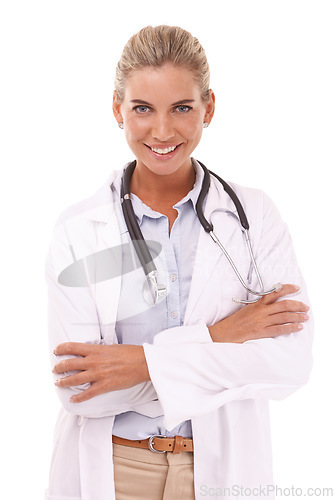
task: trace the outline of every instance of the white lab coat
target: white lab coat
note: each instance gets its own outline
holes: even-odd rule
[[[143,383],[129,389],[104,394],[79,404],[69,403],[70,396],[86,387],[56,389],[63,406],[56,425],[49,486],[45,500],[114,500],[112,448],[111,436],[115,414],[131,410],[153,417],[163,414],[165,427],[170,430],[184,420],[192,419],[196,499],[223,497],[224,488],[230,488],[230,497],[242,499],[242,487],[250,499],[259,497],[258,486],[273,489],[270,430],[268,399],[284,399],[307,381],[311,368],[312,318],[300,332],[268,339],[248,341],[242,344],[213,343],[206,327],[233,313],[240,306],[232,302],[233,297],[245,298],[246,294],[221,251],[201,228],[188,303],[183,326],[163,331],[156,335],[153,345],[143,344],[152,382]],[[46,259],[46,277],[49,293],[49,331],[51,364],[59,360],[52,352],[55,346],[66,341],[109,344],[117,342],[114,328],[120,291],[121,278],[115,278],[81,287],[66,287],[58,283],[58,276],[75,258],[79,260],[101,250],[119,245],[124,227],[119,228],[110,185],[118,172],[113,172],[102,187],[91,197],[66,209],[57,222]],[[298,284],[302,287],[297,299],[308,303],[305,285],[299,272],[288,231],[271,200],[260,191],[233,185],[248,215],[255,256],[266,288],[278,282]],[[219,183],[213,178],[205,209],[205,216],[213,222],[216,233],[233,257],[242,275],[249,278],[252,288],[258,288],[234,205]]]

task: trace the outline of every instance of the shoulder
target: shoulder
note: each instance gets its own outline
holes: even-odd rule
[[[102,185],[90,196],[68,206],[60,213],[51,232],[51,238],[49,242],[48,255],[53,256],[55,261],[61,259],[62,254],[65,262],[70,256],[70,250],[74,248],[77,256],[89,254],[95,251],[97,226],[95,222],[103,222],[106,224],[111,221],[112,223],[109,227],[114,237],[118,229],[117,217],[115,217],[115,211],[116,201],[111,187],[117,176],[122,171],[113,171]]]
[[[233,181],[224,179],[226,183],[233,191],[243,207],[245,211],[256,214],[263,214],[275,207],[275,203],[267,193],[261,189],[242,185]],[[231,207],[235,208],[233,201],[218,179],[214,178],[214,183],[220,195],[221,199],[228,199]]]
[[[261,189],[245,186],[226,179],[227,184],[233,191],[237,197],[245,213],[252,236],[260,240],[264,232],[275,231],[282,233],[286,225],[282,219],[280,213],[271,197]],[[214,197],[214,202],[215,206],[212,206],[213,210],[218,207],[222,208],[232,213],[237,216],[237,212],[235,204],[217,179],[214,179],[216,190],[219,194],[219,198]]]
[[[243,185],[236,183],[232,181],[228,180],[227,183],[233,190],[236,194],[240,200],[247,204],[258,204],[263,202],[263,198],[266,196],[263,190],[256,188]]]
[[[70,233],[74,235],[86,234],[88,237],[88,232],[94,230],[94,222],[102,222],[107,223],[115,218],[115,210],[119,203],[119,198],[115,194],[115,190],[113,186],[121,182],[123,169],[115,170],[110,173],[105,181],[93,194],[70,205],[60,212],[53,227],[53,235],[60,235],[66,233]]]
[[[67,223],[74,219],[78,222],[78,220],[90,219],[96,216],[97,218],[103,214],[104,210],[112,210],[114,201],[111,185],[114,181],[120,171],[113,171],[106,180],[92,195],[78,201],[68,206],[59,213],[55,226],[57,227]]]

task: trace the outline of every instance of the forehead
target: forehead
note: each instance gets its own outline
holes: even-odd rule
[[[127,79],[125,89],[125,98],[130,100],[139,98],[149,102],[156,98],[174,101],[185,99],[200,99],[200,88],[195,80],[193,72],[187,68],[182,66],[176,66],[170,63],[167,63],[159,67],[148,67],[132,70]]]

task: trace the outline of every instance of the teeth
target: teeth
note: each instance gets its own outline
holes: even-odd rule
[[[166,154],[171,152],[175,150],[177,146],[172,146],[174,147],[164,148],[165,149],[155,148],[151,147],[151,150],[159,154]]]

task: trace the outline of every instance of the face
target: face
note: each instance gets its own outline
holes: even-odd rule
[[[114,95],[114,114],[118,122],[123,122],[125,135],[128,143],[137,160],[137,167],[141,168],[146,167],[152,172],[159,175],[167,175],[172,174],[181,169],[191,168],[191,161],[190,156],[200,141],[204,122],[210,123],[214,110],[214,95],[212,91],[210,101],[206,104],[202,100],[199,87],[190,70],[167,63],[159,68],[150,67],[132,71],[127,81],[124,100],[121,104],[117,103],[116,95]]]

